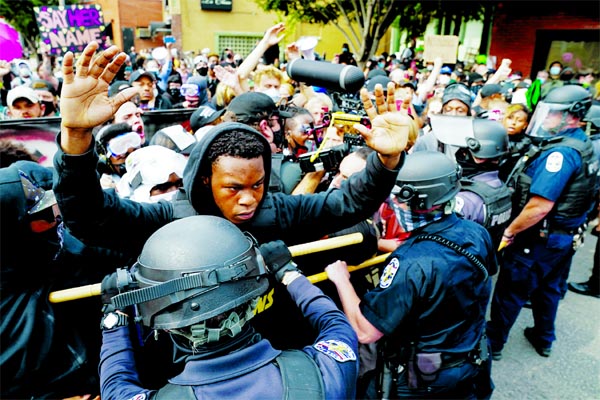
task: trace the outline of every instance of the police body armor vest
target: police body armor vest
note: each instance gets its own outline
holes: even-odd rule
[[[321,371],[316,363],[308,354],[298,350],[285,350],[273,360],[280,370],[282,376],[283,394],[283,400],[302,400],[306,399],[317,400],[325,400],[325,394],[324,383]],[[150,400],[173,399],[183,400],[188,399],[196,399],[193,388],[193,386],[184,386],[169,383],[163,387],[149,397]]]
[[[485,218],[483,224],[490,234],[495,245],[500,243],[504,230],[510,221],[512,206],[512,191],[504,184],[498,187],[493,187],[484,182],[476,181],[466,178],[461,178],[461,190],[472,192],[476,194],[482,198],[484,203],[484,212]]]
[[[583,141],[563,136],[559,136],[543,142],[540,147],[533,146],[517,164],[508,179],[507,184],[513,191],[513,205],[514,215],[518,215],[528,202],[532,178],[525,173],[528,166],[544,151],[557,147],[569,147],[578,151],[582,160],[582,167],[575,177],[570,180],[558,199],[555,206],[555,215],[567,219],[579,217],[587,212],[592,203],[597,182],[598,162],[594,156],[593,147],[590,140]]]

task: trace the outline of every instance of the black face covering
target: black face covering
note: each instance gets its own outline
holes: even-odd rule
[[[283,143],[283,136],[282,131],[281,129],[277,130],[278,131],[273,130],[274,139],[274,143],[277,147],[281,147],[281,146]]]
[[[472,155],[468,150],[464,149],[459,149],[456,153],[456,160],[458,164],[462,167],[464,177],[468,178],[482,173],[487,172],[498,170],[499,167],[498,164],[491,162],[486,162],[478,164],[473,159]]]
[[[42,101],[41,104],[43,104],[45,107],[44,115],[47,116],[54,114],[57,109],[54,103],[49,101]]]
[[[175,101],[179,102],[181,98],[180,91],[180,89],[178,88],[170,88],[172,89],[168,89],[168,92]]]
[[[197,69],[198,74],[201,76],[207,76],[208,71],[208,67],[201,67]]]

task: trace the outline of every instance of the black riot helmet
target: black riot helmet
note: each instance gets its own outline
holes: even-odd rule
[[[600,131],[600,105],[592,104],[589,110],[586,114],[583,119],[587,126],[587,134],[598,134]]]
[[[143,324],[154,329],[175,329],[189,327],[248,303],[265,292],[269,285],[264,261],[253,238],[243,233],[233,223],[223,218],[205,215],[183,218],[170,223],[157,230],[146,242],[133,270],[139,289],[121,295],[129,298],[131,303],[137,303]]]
[[[428,151],[422,151],[408,154],[397,176],[396,185],[392,192],[400,202],[407,203],[412,210],[428,210],[438,205],[442,205],[453,199],[460,189],[461,168],[442,152]]]
[[[505,128],[500,122],[486,119],[481,119],[477,118],[473,120],[473,137],[466,137],[466,144],[472,156],[482,159],[493,159],[498,158],[504,155],[508,152],[508,134]]]
[[[569,113],[581,118],[585,115],[591,106],[592,102],[590,93],[584,88],[578,85],[565,85],[551,90],[543,100],[546,103],[560,105],[564,105]]]
[[[549,137],[563,130],[566,126],[566,116],[569,114],[582,120],[591,107],[592,101],[590,93],[581,86],[573,84],[569,84],[552,89],[542,101],[537,106],[526,131],[526,135],[539,138]],[[560,124],[550,124],[557,116],[562,119]]]

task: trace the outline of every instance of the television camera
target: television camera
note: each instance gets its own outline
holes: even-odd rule
[[[313,127],[312,132],[316,143],[320,143],[317,139],[317,131],[333,126],[340,128],[344,131],[344,144],[329,148],[323,148],[324,141],[317,151],[304,154],[298,158],[303,173],[319,171],[324,169],[328,172],[337,172],[340,163],[343,158],[357,147],[365,146],[365,142],[361,135],[349,131],[354,124],[360,123],[370,128],[371,124],[368,118],[359,95],[359,91],[365,81],[363,72],[355,66],[302,59],[296,59],[288,64],[287,71],[290,77],[296,81],[303,82],[310,85],[319,86],[329,90],[332,101],[334,105],[334,110],[325,114],[322,125]]]

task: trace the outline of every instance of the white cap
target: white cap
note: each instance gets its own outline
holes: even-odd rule
[[[20,85],[10,90],[7,95],[7,105],[12,106],[15,101],[21,98],[27,99],[32,103],[38,103],[40,102],[39,98],[36,93],[35,90],[28,86]]]
[[[193,60],[193,64],[196,65],[202,62],[208,63],[208,60],[206,56],[204,55],[197,55]]]

